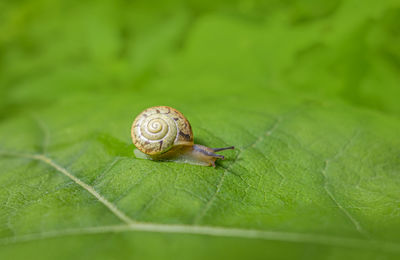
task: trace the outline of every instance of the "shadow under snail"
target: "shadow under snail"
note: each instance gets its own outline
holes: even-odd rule
[[[134,150],[135,156],[138,158],[162,161],[171,161],[206,166],[211,166],[215,167],[215,161],[218,159],[224,159],[223,155],[216,154],[216,152],[235,148],[233,146],[221,148],[210,148],[202,145],[194,144],[193,139],[193,132],[190,124],[183,114],[175,109],[167,106],[155,106],[145,110],[137,116],[132,125],[131,132],[133,144],[138,148]]]

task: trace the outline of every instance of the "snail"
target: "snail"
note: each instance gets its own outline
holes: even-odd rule
[[[138,148],[134,150],[135,156],[138,158],[162,161],[171,161],[206,166],[211,166],[215,167],[215,161],[218,159],[224,159],[223,155],[216,154],[216,152],[235,148],[233,146],[221,148],[210,148],[202,145],[194,144],[192,128],[189,122],[182,113],[173,108],[166,106],[155,106],[145,110],[136,117],[132,125],[131,132],[133,144]]]

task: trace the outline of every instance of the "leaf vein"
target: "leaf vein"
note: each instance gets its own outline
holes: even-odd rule
[[[41,154],[25,154],[13,153],[1,152],[0,155],[10,156],[22,158],[26,158],[35,160],[40,161],[52,167],[56,170],[64,175],[80,186],[91,194],[100,202],[111,211],[114,215],[127,224],[131,224],[135,222],[134,220],[130,218],[113,204],[100,194],[91,186],[84,182],[64,168],[46,156]]]
[[[381,250],[400,253],[400,245],[394,242],[390,241],[370,240],[358,238],[344,237],[315,234],[278,231],[233,228],[216,226],[178,225],[168,224],[146,223],[137,222],[132,224],[76,228],[70,229],[49,231],[40,233],[36,233],[4,238],[0,239],[0,245],[6,245],[53,238],[78,235],[99,234],[129,232],[142,232],[163,233],[182,234],[201,235],[219,237],[254,239],[259,239],[273,241],[279,241],[295,243],[305,243],[332,246],[338,246],[347,248],[379,249]]]
[[[366,232],[356,218],[353,217],[350,213],[336,198],[330,189],[328,188],[327,183],[328,178],[327,173],[330,161],[336,159],[341,156],[344,152],[352,143],[359,133],[357,131],[354,136],[348,141],[337,154],[331,158],[333,159],[326,159],[324,162],[324,166],[321,171],[322,175],[324,179],[324,183],[323,187],[325,191],[330,198],[337,206],[343,213],[352,223],[355,227],[358,232],[364,235],[368,236],[367,232]]]

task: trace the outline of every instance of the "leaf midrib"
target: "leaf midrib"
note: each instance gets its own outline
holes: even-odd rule
[[[57,230],[4,238],[0,239],[0,245],[4,246],[12,244],[35,241],[45,239],[57,238],[78,235],[104,234],[107,233],[137,232],[165,233],[174,234],[184,234],[234,238],[257,239],[295,243],[302,243],[315,244],[329,246],[336,246],[346,248],[371,249],[392,252],[400,252],[400,244],[388,241],[370,240],[355,238],[302,233],[273,231],[250,229],[241,229],[212,226],[162,224],[147,222],[136,222],[132,224],[102,226]]]
[[[131,231],[137,231],[161,233],[170,233],[200,235],[204,235],[221,237],[242,238],[258,239],[289,242],[300,243],[306,243],[355,248],[374,248],[389,251],[400,252],[400,244],[389,241],[371,240],[356,238],[343,237],[301,233],[259,230],[253,229],[241,229],[216,226],[183,225],[163,224],[147,222],[138,222],[129,217],[116,206],[99,193],[91,186],[81,180],[64,168],[50,158],[42,154],[36,154],[5,152],[0,152],[0,155],[21,158],[25,158],[40,161],[50,166],[72,180],[77,184],[87,191],[106,207],[125,224],[121,225],[102,226],[71,229],[57,230],[11,237],[7,237],[0,239],[0,245],[5,245],[23,242],[33,241],[42,239],[75,235],[128,232]]]

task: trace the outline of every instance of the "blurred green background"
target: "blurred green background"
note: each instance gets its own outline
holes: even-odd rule
[[[1,0],[0,8],[0,258],[5,259],[126,259],[130,258],[179,259],[218,259],[222,257],[258,259],[340,259],[398,259],[400,255],[400,2],[396,0],[370,1],[353,0],[211,1],[69,1],[41,0],[13,1]],[[136,115],[146,108],[154,105],[168,105],[182,111],[192,124],[196,142],[212,147],[235,145],[237,150],[224,152],[227,158],[216,169],[171,163],[158,163],[134,159],[129,127]],[[148,231],[137,231],[86,190],[60,171],[60,167],[92,187],[131,221],[165,225],[173,230],[166,232],[150,227]],[[228,229],[216,236],[193,234],[193,226],[209,226]],[[249,239],[244,235],[229,235],[232,229],[261,231]],[[184,225],[190,232],[183,234],[173,225]]]

